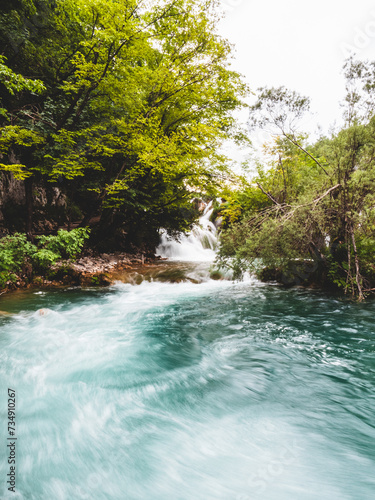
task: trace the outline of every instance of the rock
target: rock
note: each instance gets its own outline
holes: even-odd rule
[[[0,311],[0,316],[8,316],[13,314],[6,311]]]
[[[217,229],[221,228],[221,227],[223,223],[223,218],[221,217],[219,217],[214,220],[214,224],[216,228]]]
[[[102,273],[89,273],[85,274],[82,274],[80,280],[80,284],[83,286],[108,286],[112,284],[111,280],[106,274]]]

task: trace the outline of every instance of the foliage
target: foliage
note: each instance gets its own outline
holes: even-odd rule
[[[82,213],[84,223],[94,216],[100,217],[100,231],[106,234],[105,240],[120,244],[121,239],[115,232],[121,233],[129,245],[141,229],[156,234],[161,226],[172,232],[188,229],[196,216],[190,209],[190,200],[201,193],[214,194],[229,175],[225,156],[219,153],[222,142],[228,138],[245,143],[246,137],[236,124],[231,112],[241,107],[247,90],[239,75],[229,69],[231,46],[216,33],[215,0],[164,0],[146,4],[140,0],[98,0],[94,2],[63,0],[20,0],[19,5],[12,2],[6,12],[0,14],[4,52],[9,73],[6,88],[0,87],[0,93],[7,118],[0,122],[1,171],[11,171],[29,187],[32,183],[58,185],[68,199],[67,205],[76,205]],[[32,197],[29,190],[27,232],[31,232]],[[18,75],[27,75],[27,80],[21,80]]]
[[[35,266],[38,270],[45,271],[53,265],[59,260],[60,256],[59,254],[47,249],[42,248],[33,254],[33,262]]]
[[[37,247],[27,240],[26,234],[23,234],[16,233],[14,234],[0,239],[0,271],[7,271],[16,272],[25,267],[29,263],[31,262],[31,258],[37,250]]]
[[[11,95],[14,96],[16,92],[27,91],[37,93],[41,93],[45,90],[45,86],[41,81],[37,80],[33,80],[26,78],[19,74],[17,74],[13,71],[5,64],[6,60],[4,56],[0,55],[0,81]]]
[[[54,258],[53,256],[58,257],[54,260],[62,259],[74,259],[82,250],[85,241],[89,236],[90,230],[87,228],[77,228],[70,231],[62,230],[58,231],[57,235],[42,236],[38,237],[39,243],[43,248],[39,251],[42,252],[42,259],[49,260]]]
[[[16,233],[0,239],[0,287],[5,286],[7,281],[13,281],[20,278],[16,275],[25,275],[30,278],[34,272],[44,272],[47,270],[60,259],[69,258],[74,259],[81,252],[85,240],[89,235],[89,228],[77,228],[69,232],[64,230],[60,230],[57,235],[44,236],[37,238],[37,244],[30,243],[25,234]]]
[[[4,288],[9,282],[14,283],[19,279],[17,275],[19,273],[27,273],[27,272],[31,266],[31,260],[33,255],[37,250],[36,246],[29,242],[24,234],[15,233],[14,234],[0,239],[0,288]]]
[[[252,128],[269,128],[271,131],[276,128],[280,130],[284,136],[293,134],[298,126],[298,123],[306,112],[309,110],[310,102],[309,98],[300,95],[294,91],[290,91],[284,87],[272,88],[263,87],[258,89],[258,97],[257,101],[251,108],[249,124]]]
[[[226,188],[221,192],[222,202],[214,211],[215,218],[220,216],[222,219],[222,228],[226,228],[239,221],[245,216],[257,210],[263,209],[270,204],[268,198],[254,185],[242,180],[241,184],[232,189]]]
[[[291,124],[301,117],[308,101],[284,89],[262,90],[258,102],[252,109],[252,122],[264,126],[273,126],[279,128],[279,134],[272,145],[266,148],[272,160],[267,168],[259,169],[258,175],[253,181],[253,187],[268,198],[268,206],[255,208],[247,212],[242,204],[243,215],[236,220],[230,220],[222,236],[220,259],[222,263],[235,267],[239,274],[246,268],[259,268],[259,261],[264,266],[278,270],[280,275],[287,275],[293,262],[313,262],[310,274],[317,271],[322,282],[340,288],[361,300],[375,288],[375,267],[373,263],[375,232],[375,109],[371,104],[373,88],[369,80],[375,65],[355,64],[351,61],[352,68],[350,85],[362,86],[366,95],[357,99],[349,95],[347,102],[351,108],[344,114],[353,118],[343,129],[329,137],[322,138],[312,145],[307,144],[305,136],[296,133]],[[366,113],[361,115],[364,108],[362,104],[356,115],[353,104],[366,102]],[[248,202],[253,199],[251,191],[247,196]]]

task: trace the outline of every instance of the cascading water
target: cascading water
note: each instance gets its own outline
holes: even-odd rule
[[[161,234],[161,241],[156,251],[156,255],[174,261],[206,262],[210,262],[214,260],[218,243],[216,226],[209,220],[213,212],[212,201],[206,207],[197,225],[195,225],[190,233],[186,235],[181,235],[180,240],[178,241],[169,237],[164,230]]]

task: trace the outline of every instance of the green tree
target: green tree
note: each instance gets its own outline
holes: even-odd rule
[[[22,164],[28,186],[43,181],[57,182],[84,213],[83,226],[94,215],[100,215],[102,229],[122,228],[122,234],[131,233],[141,226],[154,227],[154,233],[161,225],[173,231],[187,228],[193,217],[189,201],[196,191],[214,191],[215,186],[226,174],[226,158],[217,152],[222,142],[229,137],[244,141],[245,135],[236,127],[231,111],[243,105],[241,101],[247,90],[237,74],[229,69],[230,45],[215,33],[216,18],[213,14],[216,3],[212,0],[172,0],[154,3],[152,8],[145,8],[143,2],[135,0],[98,0],[88,3],[84,1],[57,0],[49,9],[50,15],[41,37],[36,40],[31,36],[17,48],[31,67],[37,68],[46,87],[43,96],[33,96],[28,100],[23,95],[14,101],[7,99],[7,111],[10,123],[3,122],[1,136],[4,165]],[[28,232],[32,223],[29,206]],[[27,100],[21,109],[20,99]],[[25,145],[25,133],[30,143]],[[60,37],[50,35],[59,31]]]
[[[267,170],[260,171],[255,183],[269,200],[270,206],[250,212],[240,223],[229,227],[222,237],[221,257],[224,260],[235,257],[234,266],[239,272],[246,266],[255,267],[260,264],[276,268],[285,276],[298,261],[313,270],[320,268],[321,278],[326,283],[333,283],[362,300],[367,292],[371,292],[375,285],[375,275],[371,252],[374,248],[375,144],[375,117],[369,118],[370,97],[373,91],[369,84],[363,85],[364,68],[361,64],[362,71],[356,84],[365,88],[360,98],[348,97],[346,115],[352,117],[343,129],[329,138],[324,138],[309,146],[290,124],[306,110],[307,100],[285,90],[262,90],[259,101],[252,109],[254,124],[278,127],[280,134],[270,150],[274,159]],[[360,120],[352,103],[366,102],[366,113]],[[297,270],[303,281],[310,273]]]

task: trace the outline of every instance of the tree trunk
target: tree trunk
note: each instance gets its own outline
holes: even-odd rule
[[[347,293],[349,287],[351,287],[353,293],[354,289],[352,280],[351,267],[351,243],[349,239],[349,237],[347,237],[347,257],[348,267],[346,283],[345,294]]]
[[[353,246],[354,256],[356,275],[356,282],[358,290],[358,297],[360,301],[364,300],[364,295],[363,295],[361,279],[362,278],[360,274],[359,262],[355,237],[352,225],[350,223],[349,228]]]

